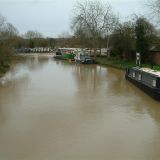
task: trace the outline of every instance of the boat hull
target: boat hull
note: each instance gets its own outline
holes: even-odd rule
[[[84,61],[76,59],[75,61],[76,63],[85,64],[95,64],[95,61],[93,60],[86,60]]]
[[[59,60],[63,60],[63,57],[61,55],[57,55],[52,58]]]

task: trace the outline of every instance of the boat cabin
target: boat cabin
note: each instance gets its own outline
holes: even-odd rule
[[[87,52],[81,51],[83,52],[78,52],[75,57],[75,61],[78,63],[91,64],[95,63],[94,62],[94,61],[90,56],[88,52]]]

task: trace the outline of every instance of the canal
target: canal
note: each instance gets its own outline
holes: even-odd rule
[[[71,63],[59,61],[54,61],[53,57],[40,57],[35,56],[31,57],[27,57],[21,60],[16,60],[12,65],[12,67],[5,76],[0,79],[0,160],[160,160],[160,103],[154,100],[133,85],[126,81],[124,77],[124,71],[97,65],[78,65]]]

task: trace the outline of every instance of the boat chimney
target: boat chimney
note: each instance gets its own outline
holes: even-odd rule
[[[137,52],[136,55],[136,65],[140,67],[141,67],[141,54]]]

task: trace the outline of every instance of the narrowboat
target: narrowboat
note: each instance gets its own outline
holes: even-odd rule
[[[94,58],[93,60],[89,55],[89,53],[85,52],[78,52],[75,57],[75,61],[76,63],[89,64],[95,64]]]
[[[126,70],[126,74],[125,76],[127,80],[128,80],[141,89],[153,98],[159,101],[160,101],[160,72],[158,71],[153,70],[148,68],[144,68],[134,67],[133,68],[129,68]]]
[[[66,60],[74,60],[75,55],[72,53],[68,52],[68,53],[63,54],[63,59]]]
[[[62,57],[62,54],[60,50],[58,49],[55,54],[54,57],[54,59],[60,59],[61,61]]]
[[[66,60],[74,60],[74,56],[75,56],[73,52],[73,49],[65,48],[59,48],[56,52],[56,53],[54,57],[55,59]]]

